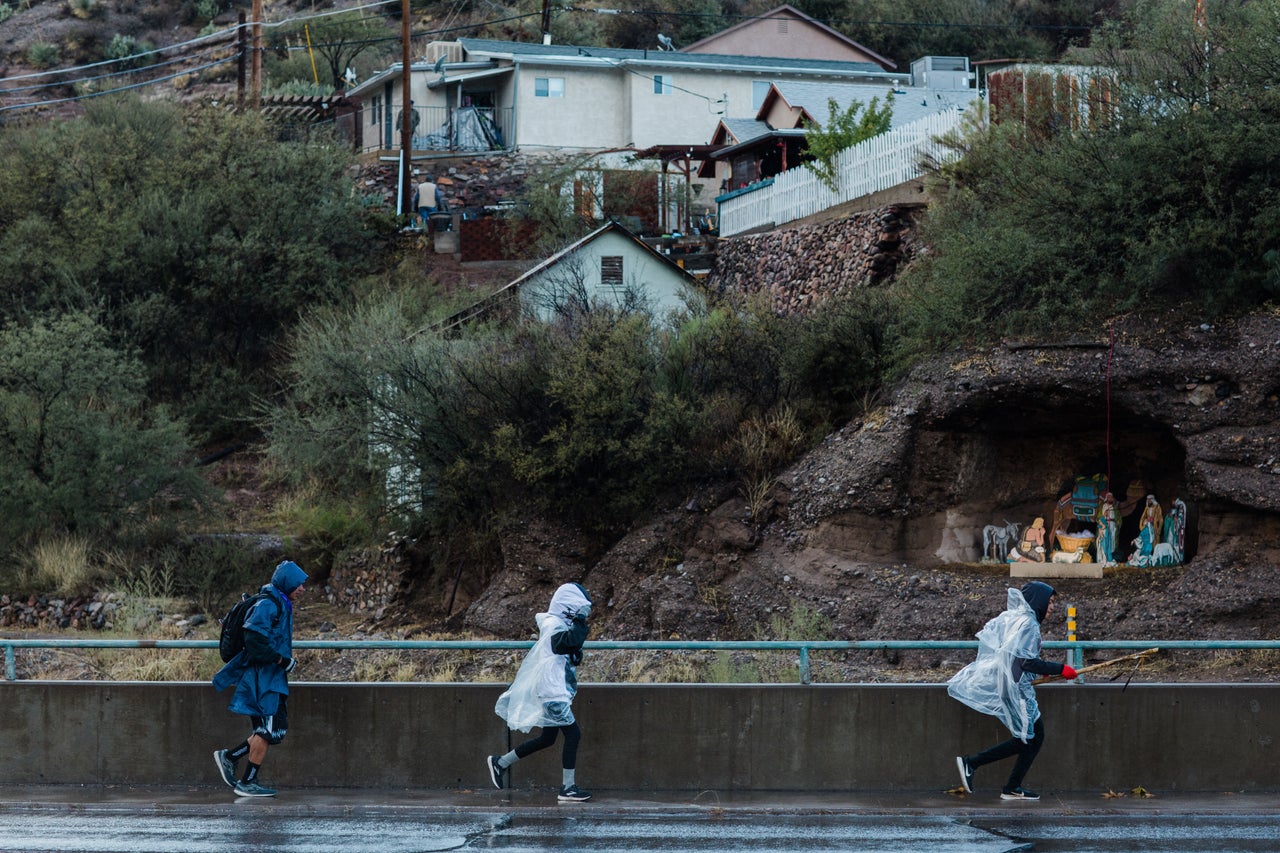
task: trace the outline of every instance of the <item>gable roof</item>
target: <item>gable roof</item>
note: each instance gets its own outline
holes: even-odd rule
[[[897,67],[896,63],[834,29],[811,17],[789,4],[784,4],[771,10],[749,18],[680,49],[681,52],[699,52],[707,46],[745,29],[756,26],[759,22],[769,20],[796,20],[825,34],[853,50],[868,55],[884,69],[891,70]]]
[[[493,297],[510,289],[518,289],[521,285],[545,271],[607,233],[616,232],[628,238],[649,255],[674,271],[689,283],[697,281],[694,277],[668,257],[658,252],[625,227],[614,221],[610,221],[601,227],[586,235],[532,268],[519,277],[494,293]]]
[[[730,136],[733,143],[743,143],[769,134],[772,129],[768,123],[759,119],[722,118],[712,136],[712,144],[728,144]]]
[[[563,260],[607,233],[614,232],[629,239],[649,256],[661,262],[664,267],[678,275],[686,284],[693,285],[698,281],[693,275],[666,256],[658,252],[628,229],[614,221],[610,221],[554,254],[478,302],[431,326],[435,331],[448,331],[484,314],[494,307],[515,297],[521,286],[557,265]]]

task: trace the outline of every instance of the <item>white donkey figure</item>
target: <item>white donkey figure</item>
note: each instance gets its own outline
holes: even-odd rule
[[[1007,560],[1009,548],[1017,543],[1021,525],[1020,523],[1011,523],[1006,520],[1003,527],[996,525],[987,525],[983,530],[983,552],[984,558],[993,558],[1002,562]]]

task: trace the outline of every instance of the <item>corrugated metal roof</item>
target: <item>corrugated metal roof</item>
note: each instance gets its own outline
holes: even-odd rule
[[[515,71],[513,66],[500,66],[451,74],[447,72],[443,75],[427,83],[429,89],[435,89],[450,83],[456,83],[505,74],[511,74]]]
[[[620,62],[642,61],[680,66],[701,66],[731,68],[753,67],[763,70],[791,69],[800,72],[824,72],[846,74],[860,73],[869,75],[901,78],[905,75],[892,75],[874,62],[848,62],[772,57],[708,54],[689,54],[673,51],[624,49],[567,45],[544,45],[540,43],[511,42],[496,40],[463,38],[459,40],[467,54],[488,54],[573,61],[592,58]]]

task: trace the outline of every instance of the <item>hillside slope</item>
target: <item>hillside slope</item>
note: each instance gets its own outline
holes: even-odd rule
[[[507,530],[502,563],[453,623],[498,636],[520,636],[559,582],[582,581],[595,595],[599,637],[729,639],[768,636],[820,614],[830,621],[828,636],[841,639],[967,639],[1003,606],[1005,588],[1025,582],[1009,577],[1007,565],[981,562],[981,526],[1011,520],[1051,519],[1055,502],[1074,477],[1106,472],[1108,440],[1113,483],[1140,482],[1167,506],[1178,496],[1194,507],[1186,565],[1169,568],[1115,567],[1099,579],[1050,579],[1063,599],[1079,606],[1081,639],[1267,639],[1280,637],[1280,370],[1280,315],[1271,310],[1214,329],[1187,321],[1163,327],[1128,317],[1117,324],[1114,352],[1105,337],[1070,348],[1009,346],[936,360],[916,370],[878,415],[835,432],[780,477],[773,518],[760,530],[748,525],[745,503],[730,492],[700,496],[632,531],[598,561],[589,556],[575,532],[541,519]],[[1274,667],[1266,656],[1180,655],[1214,677],[1263,678]],[[945,655],[857,655],[851,674],[871,675],[887,665],[947,669]],[[414,603],[419,619],[439,604],[421,593]],[[1125,554],[1137,519],[1130,517],[1120,537]],[[1063,626],[1054,625],[1048,636],[1063,639]],[[1239,661],[1239,672],[1216,669]]]

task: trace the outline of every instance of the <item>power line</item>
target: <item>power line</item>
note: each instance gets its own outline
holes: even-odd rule
[[[180,48],[198,44],[216,38],[225,38],[229,30],[177,43],[136,53],[125,57],[115,58],[88,64],[6,77],[2,79],[6,82],[17,80],[21,80],[82,71],[125,62],[132,62],[144,57],[162,53]],[[231,38],[226,41],[231,42]]]
[[[236,44],[228,36],[239,31],[242,27],[238,24],[207,36],[203,36],[121,58],[31,74],[5,78],[4,82],[80,72],[124,62],[135,62],[140,58],[202,43],[215,39],[221,39],[227,44]],[[16,104],[0,106],[0,112],[78,101],[82,99],[125,91],[170,80],[229,62],[232,58],[226,58],[168,75],[99,92],[91,92],[63,98],[32,101]],[[129,74],[144,73],[150,69],[198,59],[224,44],[221,42],[213,48],[196,54],[180,56],[162,63],[154,63],[144,68],[135,68],[109,74],[77,77],[28,87],[0,88],[0,96],[13,92],[36,91],[43,89],[77,85],[100,79]],[[443,34],[468,30],[537,16],[540,13],[528,13],[422,32],[411,35],[411,39],[432,38]],[[348,9],[338,12],[327,12],[295,17],[269,25],[278,26],[357,10]],[[354,40],[345,44],[370,44],[401,40],[398,35],[372,39]],[[392,3],[399,0],[383,0],[357,8],[364,9]],[[306,50],[305,46],[286,48],[290,50]],[[251,25],[246,21],[245,29]]]
[[[220,47],[213,47],[195,54],[182,56],[160,62],[152,63],[141,67],[124,69],[103,74],[77,78],[70,81],[60,81],[9,88],[0,89],[0,94],[6,94],[41,90],[53,88],[63,88],[67,86],[82,84],[121,76],[134,75],[177,64],[196,60],[213,54],[218,51]],[[225,57],[220,61],[229,61],[232,57]]]
[[[107,90],[86,93],[64,98],[45,100],[14,105],[6,105],[0,106],[0,112],[33,107],[51,105],[83,100],[94,97],[114,94],[174,79],[232,61],[228,59],[221,59],[193,68],[187,69],[165,76]]]
[[[614,67],[655,83],[661,75],[648,75],[623,65],[619,62],[605,57],[595,57],[585,48],[579,48],[579,54],[594,58],[602,59]],[[701,93],[678,86],[664,78],[661,82],[662,86],[677,90],[706,100],[709,106],[718,104],[723,105],[723,99],[714,99]],[[724,110],[717,111],[712,114],[723,115]]]

